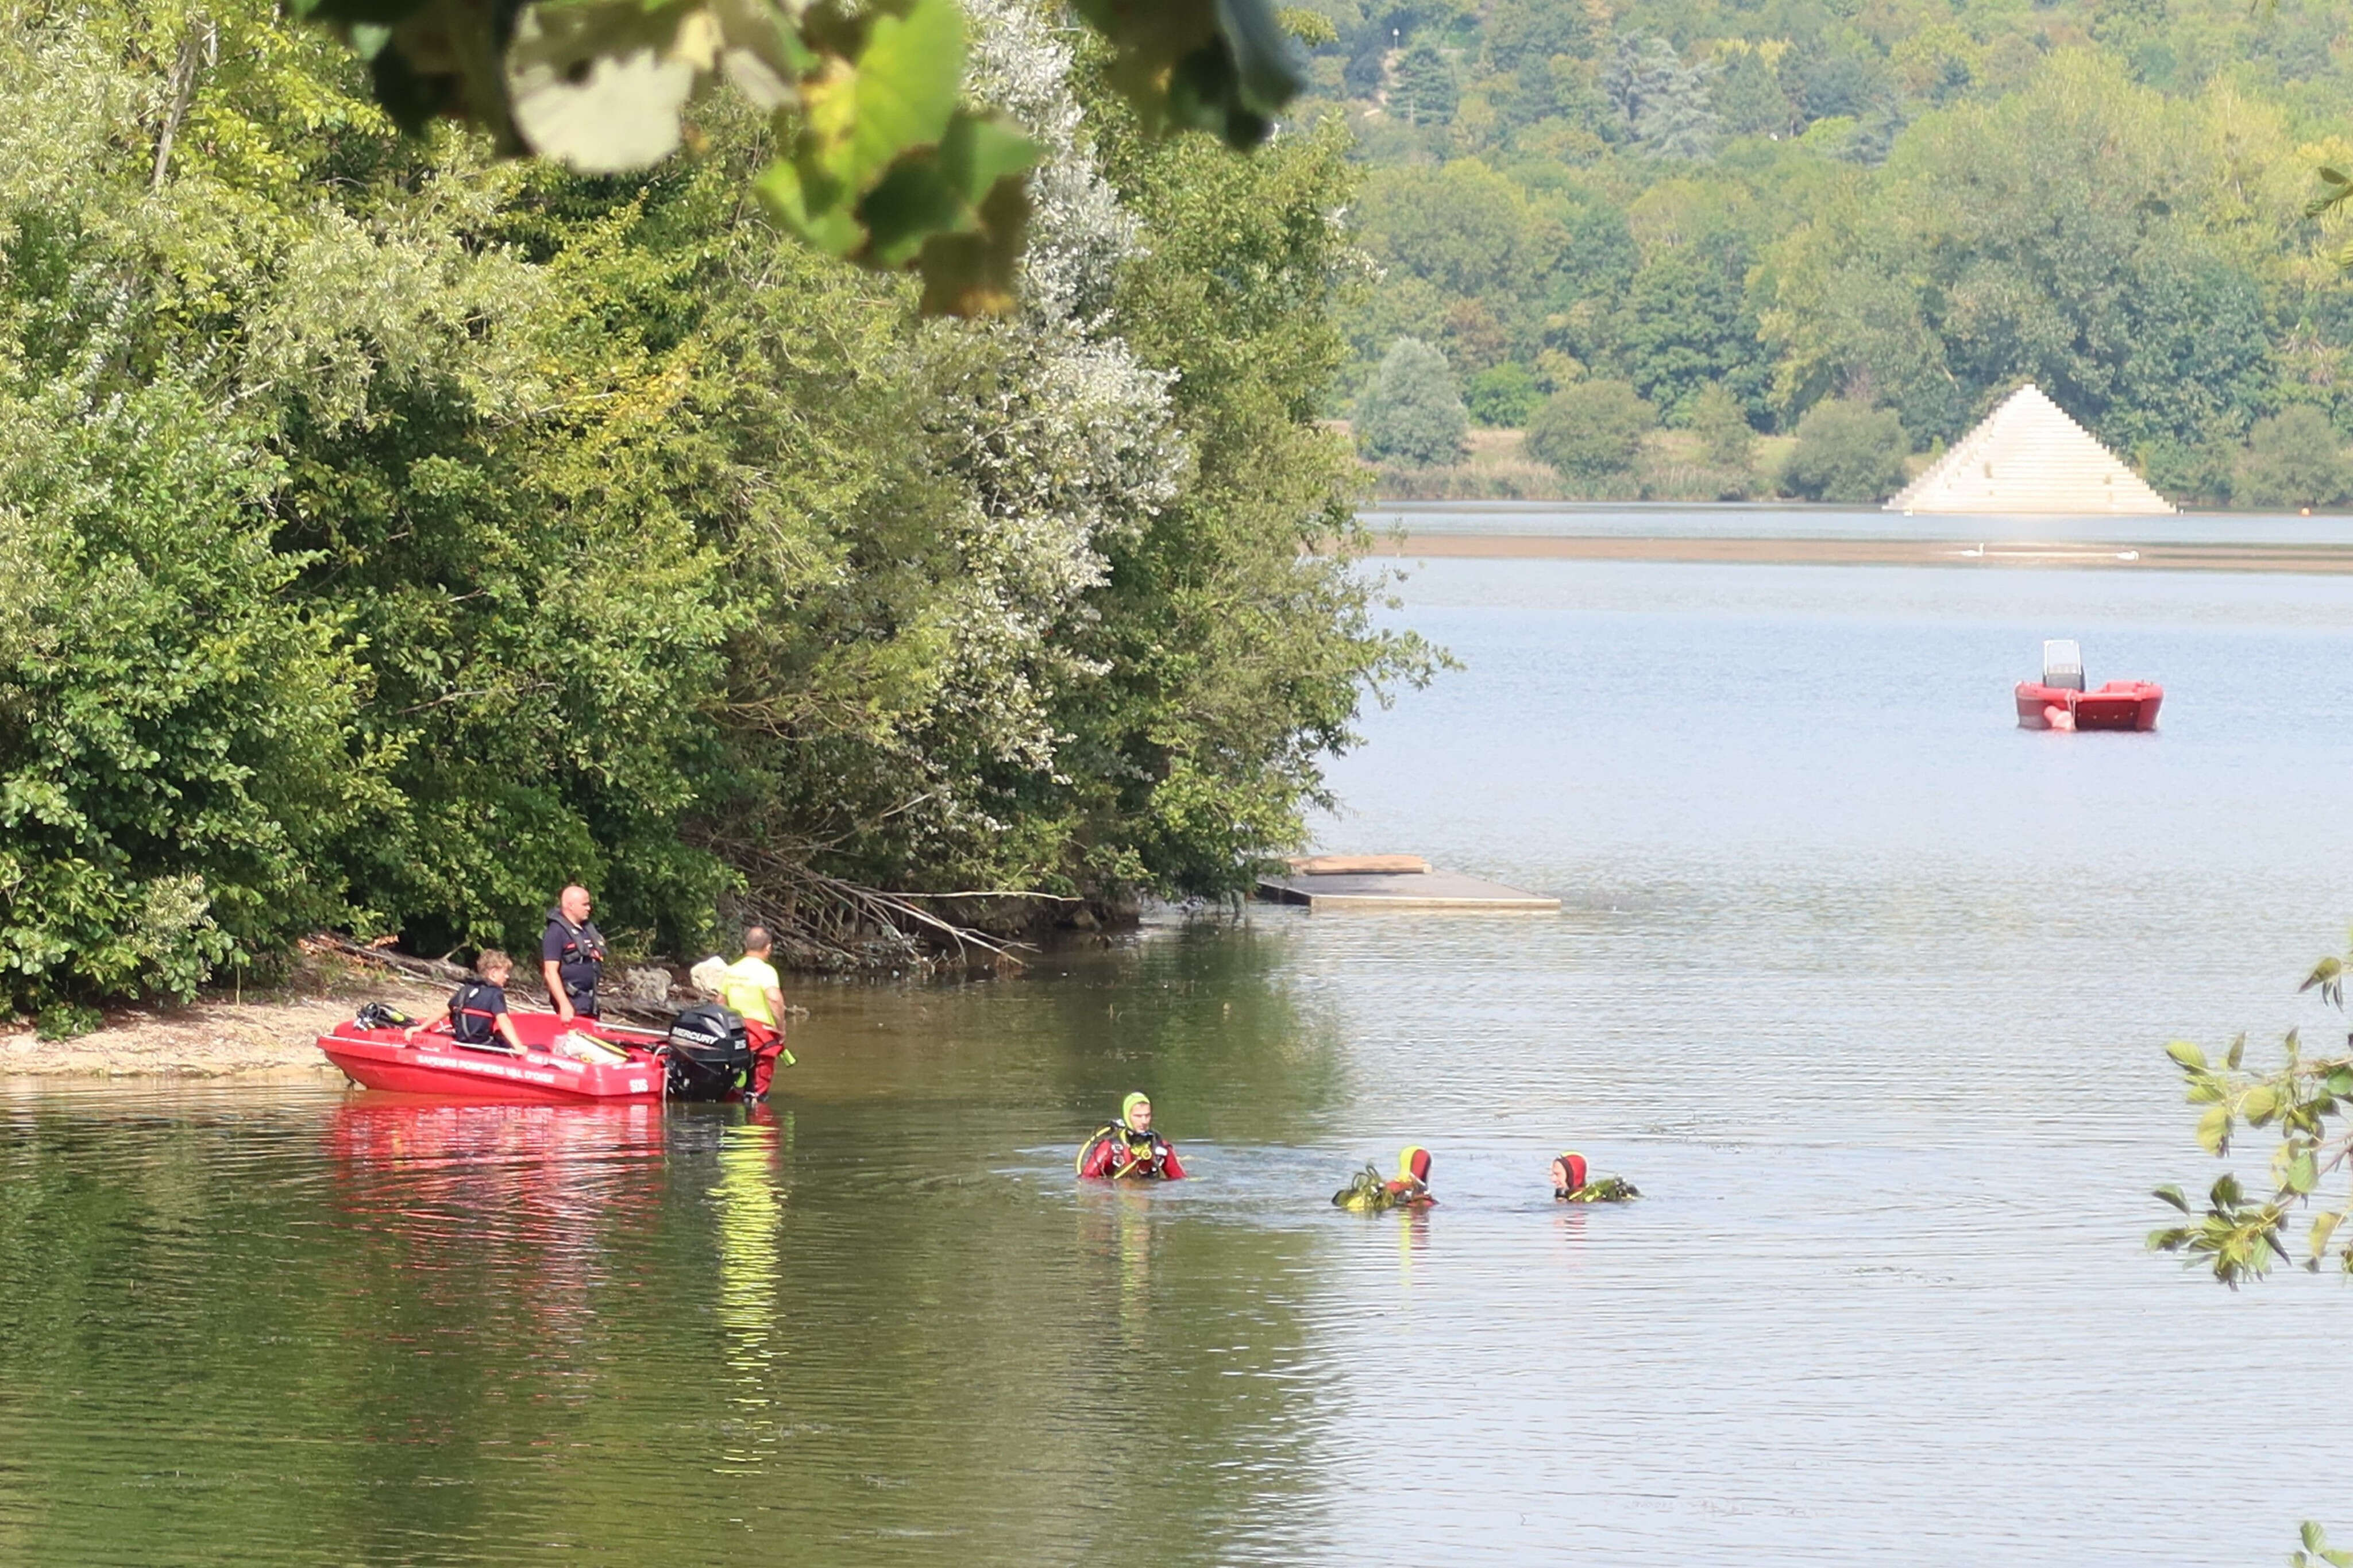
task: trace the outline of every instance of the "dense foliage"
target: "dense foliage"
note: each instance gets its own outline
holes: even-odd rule
[[[1644,435],[1657,425],[1657,411],[1626,382],[1591,379],[1573,384],[1555,394],[1537,410],[1527,428],[1527,445],[1535,456],[1573,479],[1599,486],[1630,471],[1641,455]]]
[[[1861,401],[1834,398],[1815,405],[1798,424],[1795,445],[1782,467],[1781,484],[1786,492],[1810,500],[1847,503],[1873,502],[1883,500],[1900,487],[1907,442],[1898,416],[1891,410],[1874,408]]]
[[[1434,343],[1472,391],[1508,375],[1549,395],[1588,379],[1627,383],[1675,429],[1693,426],[1708,387],[1727,389],[1757,431],[1791,432],[1810,408],[1835,397],[1894,410],[1916,450],[1956,438],[2014,385],[2032,380],[2163,489],[2185,499],[2275,504],[2313,485],[2270,483],[2277,461],[2246,448],[2258,423],[2310,408],[2341,436],[2353,428],[2353,310],[2337,268],[2347,212],[2305,213],[2311,198],[2353,188],[2321,174],[2353,163],[2353,68],[2343,9],[2311,0],[2248,7],[2235,0],[2061,0],[2031,7],[1940,0],[1858,7],[1795,0],[1620,0],[1584,6],[1530,0],[1315,0],[1337,36],[1312,62],[1310,111],[1345,121],[1370,171],[1355,222],[1386,276],[1348,321],[1353,353],[1338,395],[1350,398],[1400,336]]]
[[[485,141],[449,128],[402,138],[333,39],[280,25],[263,5],[215,8],[184,80],[185,18],[128,4],[37,14],[0,37],[0,995],[19,1005],[190,988],[320,922],[397,932],[425,950],[530,939],[555,887],[585,879],[627,947],[676,950],[702,936],[730,892],[813,929],[853,883],[920,893],[1011,888],[1098,900],[1238,888],[1256,858],[1289,845],[1366,688],[1418,672],[1418,648],[1376,632],[1345,555],[1348,450],[1316,418],[1344,348],[1331,309],[1358,266],[1338,225],[1350,181],[1336,132],[1284,136],[1246,159],[1197,135],[1160,139],[1113,88],[1116,54],[1076,66],[1038,16],[1004,0],[976,5],[968,95],[1039,147],[1018,310],[986,322],[923,321],[916,283],[860,273],[776,238],[748,187],[774,151],[764,118],[716,101],[692,125],[701,151],[627,178],[493,161]]]
[[[1368,457],[1395,458],[1423,465],[1456,460],[1462,452],[1470,417],[1442,354],[1416,338],[1400,338],[1393,343],[1356,405],[1354,434]]]

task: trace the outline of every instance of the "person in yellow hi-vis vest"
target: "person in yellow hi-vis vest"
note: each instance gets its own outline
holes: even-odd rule
[[[744,1020],[746,1041],[755,1053],[750,1098],[756,1100],[767,1095],[776,1065],[793,1066],[797,1060],[785,1046],[786,1011],[778,973],[770,961],[773,944],[772,935],[764,926],[754,925],[745,930],[743,956],[722,971],[720,989],[723,1004]]]

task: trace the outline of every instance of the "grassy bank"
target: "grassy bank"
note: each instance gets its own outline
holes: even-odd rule
[[[1524,431],[1510,429],[1475,429],[1469,433],[1467,456],[1460,464],[1425,467],[1377,462],[1363,464],[1377,500],[1712,501],[1761,498],[1772,494],[1771,476],[1778,472],[1795,439],[1788,436],[1759,437],[1751,468],[1744,473],[1707,463],[1697,437],[1684,430],[1657,430],[1646,437],[1641,460],[1634,469],[1599,484],[1580,484],[1525,453]]]

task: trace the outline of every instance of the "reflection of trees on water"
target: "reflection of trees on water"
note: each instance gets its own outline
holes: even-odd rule
[[[1295,968],[1286,968],[1286,932],[1206,919],[1106,950],[1038,954],[1026,979],[804,994],[816,1014],[795,1032],[804,1063],[791,1079],[796,1100],[890,1093],[1057,1112],[1073,1142],[1116,1114],[1121,1095],[1141,1086],[1154,1094],[1172,1139],[1293,1143],[1329,1127],[1344,1096],[1345,1055],[1340,1010],[1299,984]]]

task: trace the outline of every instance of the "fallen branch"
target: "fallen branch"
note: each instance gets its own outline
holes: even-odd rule
[[[738,912],[768,927],[785,961],[796,967],[826,970],[867,970],[893,965],[930,968],[945,962],[1020,968],[1032,945],[952,919],[923,906],[928,902],[980,900],[1056,905],[1084,904],[1084,899],[1014,889],[905,893],[879,889],[819,871],[809,863],[812,853],[825,847],[799,841],[784,849],[711,832],[699,843],[744,873],[748,887],[733,900]]]

